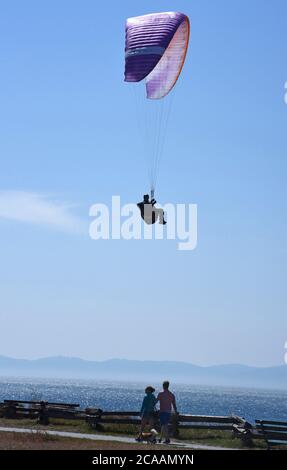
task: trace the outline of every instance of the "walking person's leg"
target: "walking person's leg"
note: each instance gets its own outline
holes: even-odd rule
[[[141,422],[140,430],[138,435],[137,440],[141,440],[142,435],[144,431],[145,427],[147,423],[147,420],[145,416],[143,416]]]
[[[160,415],[161,432],[160,435],[160,442],[164,441],[163,440],[164,438],[165,442],[168,438],[168,413],[164,412],[161,412]]]
[[[159,442],[163,442],[162,441],[164,437],[164,426],[162,420],[162,414],[160,411],[159,415],[160,425],[160,435]]]
[[[169,424],[167,424],[169,423],[165,424],[164,428],[165,438],[165,442],[169,441]]]
[[[161,425],[160,432],[160,437],[159,442],[163,442],[162,441],[164,438],[164,425]]]
[[[146,419],[144,416],[141,421],[141,425],[140,432],[141,435],[144,431],[145,427],[147,423],[146,424]]]
[[[170,442],[169,435],[169,429],[170,413],[166,412],[162,414],[162,436],[164,437],[165,441],[163,442],[168,443]]]

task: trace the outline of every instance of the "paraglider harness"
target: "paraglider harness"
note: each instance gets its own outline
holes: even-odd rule
[[[141,212],[141,216],[147,224],[153,224],[155,223],[157,219],[157,215],[154,209],[154,205],[158,202],[154,199],[154,191],[152,188],[151,193],[151,200],[149,200],[149,196],[148,194],[144,195],[143,201],[137,204]]]

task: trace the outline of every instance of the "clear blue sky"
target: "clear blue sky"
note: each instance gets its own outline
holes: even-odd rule
[[[1,338],[0,355],[31,358],[52,355],[78,356],[98,360],[116,357],[141,359],[182,360],[198,364],[237,363],[268,365],[283,363],[284,344],[287,339],[286,291],[287,107],[284,103],[284,84],[287,79],[287,5],[285,0],[264,1],[260,0],[190,0],[54,1],[11,0],[1,3],[0,30],[0,189],[3,197],[23,200],[23,207],[13,221],[0,212],[0,308]],[[47,213],[57,204],[71,203],[59,216],[89,222],[88,211],[93,202],[110,202],[112,195],[119,194],[124,202],[136,202],[146,189],[146,177],[137,154],[138,138],[131,115],[132,99],[123,80],[125,18],[156,11],[180,10],[192,18],[191,48],[174,97],[173,113],[160,178],[160,202],[193,202],[198,204],[198,248],[191,252],[179,252],[172,241],[91,241],[86,234],[68,233],[40,222],[21,220],[21,212],[29,211],[31,193]],[[145,283],[150,285],[148,296],[144,292]]]

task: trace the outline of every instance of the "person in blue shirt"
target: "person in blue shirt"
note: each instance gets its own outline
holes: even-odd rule
[[[136,437],[137,442],[142,440],[142,435],[147,424],[151,426],[149,427],[153,427],[155,415],[155,407],[157,400],[154,394],[155,390],[152,386],[148,386],[145,390],[145,397],[144,397],[140,413],[141,415],[141,426],[139,434],[137,438]]]

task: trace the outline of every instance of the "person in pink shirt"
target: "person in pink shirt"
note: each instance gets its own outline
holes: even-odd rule
[[[172,409],[173,407],[174,412],[177,413],[177,409],[175,397],[173,393],[169,391],[169,381],[165,381],[163,384],[163,391],[159,393],[157,397],[157,401],[160,405],[160,420],[161,428],[160,443],[164,436],[165,440],[164,443],[170,443],[168,426],[170,421]]]

